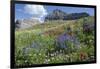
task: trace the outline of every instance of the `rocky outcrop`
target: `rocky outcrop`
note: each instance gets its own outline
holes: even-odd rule
[[[38,21],[40,20],[34,19],[24,19],[22,20],[16,20],[15,24],[15,28],[17,28],[18,30],[18,28],[22,29],[29,28],[41,22]]]
[[[45,17],[45,21],[50,20],[73,20],[85,17],[89,16],[89,14],[84,12],[80,13],[72,13],[68,14],[63,11],[62,11],[58,9],[54,10],[53,11],[53,12],[49,14]]]
[[[62,20],[66,19],[67,14],[64,12],[58,9],[54,10],[52,13],[48,14],[45,18],[45,21],[50,20]]]

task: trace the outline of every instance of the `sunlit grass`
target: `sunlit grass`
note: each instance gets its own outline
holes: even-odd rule
[[[77,19],[79,20],[63,21],[49,21],[43,24],[39,24],[28,29],[24,29],[16,30],[15,35],[15,61],[16,65],[25,65],[38,64],[42,64],[59,63],[67,63],[76,62],[89,61],[93,61],[95,57],[94,56],[94,35],[93,33],[89,34],[83,34],[83,27],[82,29],[83,23],[83,19]],[[75,44],[70,41],[65,41],[66,48],[62,48],[58,46],[57,46],[56,42],[60,35],[61,35],[67,31],[65,30],[69,27],[71,27],[72,31],[72,33],[76,38],[77,36],[77,38],[79,42],[79,49],[78,46],[77,48]],[[93,17],[88,17],[88,21],[89,23],[93,23]],[[58,42],[59,44],[59,41]]]

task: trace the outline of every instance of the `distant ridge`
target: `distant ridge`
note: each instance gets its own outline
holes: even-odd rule
[[[45,17],[45,21],[50,20],[73,20],[85,17],[89,16],[89,14],[85,12],[79,13],[72,13],[68,14],[61,10],[57,9],[56,9],[54,10],[53,11],[53,12],[49,14]]]
[[[51,13],[46,16],[44,21],[48,21],[57,20],[72,20],[79,19],[84,17],[88,17],[89,15],[89,14],[84,12],[80,13],[72,13],[68,14],[61,10],[57,9],[56,9],[51,12],[53,13]],[[37,24],[38,24],[42,23],[38,20],[40,19],[36,19],[33,17],[34,18],[24,19],[19,19],[15,21],[15,26],[18,30],[19,28],[22,29],[29,28]]]

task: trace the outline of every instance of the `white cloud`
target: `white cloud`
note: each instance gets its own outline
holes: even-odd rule
[[[47,12],[45,8],[43,7],[45,6],[39,5],[25,5],[24,9],[26,13],[32,15],[33,18],[38,18],[36,19],[43,20],[41,19],[47,15]]]

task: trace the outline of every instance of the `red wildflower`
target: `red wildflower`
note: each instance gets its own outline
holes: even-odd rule
[[[87,58],[87,53],[81,52],[80,55],[80,60],[83,60]]]

